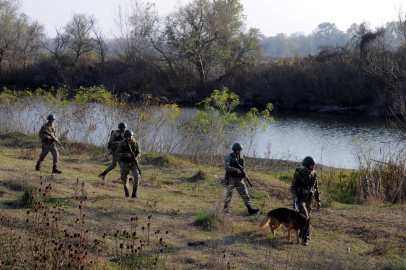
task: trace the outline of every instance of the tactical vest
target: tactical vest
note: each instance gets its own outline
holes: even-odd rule
[[[114,153],[117,147],[117,145],[112,145],[110,141],[109,141],[107,145],[107,148],[113,150]],[[120,142],[124,139],[123,134],[118,135],[115,139],[114,142]],[[114,133],[120,131],[118,130],[113,130],[111,131],[111,135],[112,137]]]
[[[294,173],[298,173],[299,177],[296,181],[296,190],[298,198],[304,200],[310,200],[314,197],[315,189],[314,191],[314,186],[316,179],[315,174],[313,174],[307,175],[302,172],[306,169],[299,168],[298,167]]]
[[[242,178],[242,174],[240,175],[236,172],[230,172],[226,171],[226,173],[225,177],[227,181],[229,178],[230,177],[236,178],[240,176],[241,176]],[[239,169],[239,166],[237,164],[237,157],[231,154],[232,158],[230,166],[234,168]],[[240,155],[240,159],[238,163],[239,163],[241,167],[244,167],[244,160]]]

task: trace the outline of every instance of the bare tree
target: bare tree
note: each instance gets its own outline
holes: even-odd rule
[[[25,70],[28,62],[33,62],[33,59],[36,54],[41,46],[41,42],[40,41],[44,36],[44,26],[37,21],[33,21],[33,22],[27,24],[24,35],[23,36],[20,47],[21,55],[22,53],[23,69]]]
[[[73,65],[77,62],[81,55],[91,51],[95,48],[95,40],[92,36],[93,31],[96,21],[93,15],[87,16],[84,14],[79,14],[73,13],[72,18],[64,28],[66,35],[66,47],[74,52],[74,60]]]
[[[15,23],[15,18],[18,18],[18,12],[21,6],[21,2],[17,0],[0,0],[0,76],[2,73],[2,67],[3,61],[7,53],[11,53],[13,49],[13,45],[15,44],[15,38],[13,30]]]
[[[12,52],[8,60],[9,64],[9,70],[11,70],[14,64],[17,63],[21,64],[23,70],[25,70],[28,62],[32,61],[37,52],[40,47],[40,39],[43,35],[44,27],[36,21],[30,22],[29,18],[24,14],[20,14],[15,20],[12,27],[13,45]]]
[[[115,22],[118,33],[116,37],[118,44],[116,52],[118,56],[122,57],[126,64],[132,65],[152,51],[151,48],[151,44],[146,36],[146,32],[151,34],[153,27],[150,25],[157,22],[157,14],[153,4],[149,4],[145,5],[137,1],[132,1],[128,3],[120,3],[115,11]]]
[[[94,37],[95,46],[95,50],[97,53],[100,61],[102,65],[103,79],[104,80],[105,71],[105,67],[106,57],[109,50],[109,47],[107,41],[104,36],[101,29],[95,27],[92,29],[95,39]]]
[[[60,27],[60,29],[56,28],[55,27],[56,32],[56,36],[53,38],[45,37],[43,41],[42,42],[42,47],[51,53],[58,61],[59,62],[61,62],[65,49],[67,45],[67,37]]]

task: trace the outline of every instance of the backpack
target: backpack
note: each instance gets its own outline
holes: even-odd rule
[[[111,149],[111,144],[110,139],[107,145],[107,149]],[[119,130],[111,130],[110,137],[117,131]]]

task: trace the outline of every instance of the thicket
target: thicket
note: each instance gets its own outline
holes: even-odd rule
[[[273,108],[271,103],[261,112],[253,108],[244,115],[239,114],[235,111],[240,102],[238,95],[229,92],[227,88],[216,90],[199,104],[200,108],[191,115],[187,115],[177,104],[169,101],[165,98],[154,98],[150,95],[146,94],[136,101],[125,101],[126,93],[120,100],[104,88],[104,86],[86,88],[82,87],[73,91],[69,91],[65,88],[54,89],[50,92],[39,88],[33,92],[28,90],[19,91],[4,89],[0,96],[0,130],[8,132],[18,131],[30,135],[36,135],[48,114],[53,113],[58,117],[58,135],[62,141],[66,139],[79,143],[86,143],[104,145],[109,138],[111,130],[116,129],[116,124],[126,119],[128,126],[132,128],[144,151],[170,154],[177,153],[197,160],[200,153],[206,153],[210,159],[204,161],[212,164],[218,156],[228,152],[237,135],[226,131],[234,128],[239,131],[238,135],[240,139],[247,138],[252,143],[256,135],[265,129],[266,121],[273,121],[270,113]],[[250,143],[247,147],[247,154],[252,151]]]

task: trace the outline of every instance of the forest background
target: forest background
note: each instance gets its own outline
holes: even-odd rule
[[[406,22],[402,8],[394,11],[398,19],[372,30],[368,22],[354,23],[345,32],[338,29],[334,23],[322,22],[311,34],[295,33],[289,36],[283,33],[267,37],[261,34],[260,29],[247,28],[243,5],[237,0],[225,0],[219,1],[195,0],[179,6],[177,10],[166,16],[161,16],[152,4],[135,1],[128,5],[117,5],[114,15],[115,27],[114,37],[107,38],[107,32],[100,28],[94,15],[73,13],[70,21],[58,29],[55,37],[47,36],[40,21],[32,20],[21,12],[21,0],[0,0],[0,86],[12,89],[46,89],[64,87],[71,90],[71,97],[80,86],[87,87],[103,85],[107,90],[115,94],[127,93],[132,98],[136,99],[146,93],[156,96],[165,96],[174,101],[194,103],[209,95],[213,90],[226,87],[240,96],[242,105],[263,106],[271,102],[276,109],[283,108],[365,113],[381,115],[389,113],[402,114],[405,76],[403,68],[405,61]]]

